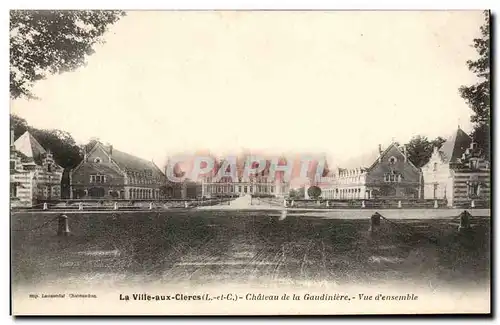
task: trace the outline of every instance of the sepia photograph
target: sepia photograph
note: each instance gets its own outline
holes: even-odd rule
[[[491,314],[491,200],[490,29],[491,11],[487,10],[22,10],[9,11],[10,109],[10,312],[12,316],[101,315],[126,316],[234,316]]]

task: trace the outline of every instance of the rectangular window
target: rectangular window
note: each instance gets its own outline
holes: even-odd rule
[[[479,184],[477,183],[471,183],[473,184],[469,184],[469,189],[468,187],[469,193],[469,197],[474,197],[478,195],[479,189]]]
[[[390,183],[397,182],[401,182],[402,180],[402,175],[398,173],[387,173],[385,174],[384,175],[384,181],[387,182],[392,182]]]
[[[10,183],[10,196],[13,197],[17,197],[17,184],[15,183]]]
[[[105,183],[106,181],[106,176],[102,175],[90,175],[90,183]]]

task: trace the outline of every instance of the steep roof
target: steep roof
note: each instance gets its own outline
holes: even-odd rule
[[[463,154],[470,145],[472,141],[471,137],[462,130],[459,127],[456,132],[445,141],[439,151],[443,160],[445,163],[456,162],[457,159],[461,158]]]
[[[393,142],[388,146],[381,152],[377,149],[375,150],[369,151],[361,155],[350,158],[343,163],[339,164],[337,168],[338,172],[339,171],[349,170],[358,168],[365,169],[369,169],[373,167],[377,163],[379,156],[385,156],[389,150],[394,147],[401,151],[400,146],[395,142]],[[416,170],[417,169],[410,160],[408,160],[409,164],[413,166]]]
[[[107,145],[103,145],[100,141],[92,140],[90,144],[85,147],[88,148],[92,147],[91,151],[99,145],[104,151],[121,170],[126,171],[137,171],[141,172],[147,170],[152,170],[152,177],[160,177],[164,176],[163,172],[151,161],[149,161],[113,148]],[[88,164],[92,162],[87,162]]]
[[[158,170],[158,167],[151,161],[146,160],[130,154],[114,149],[113,149],[111,153],[111,157],[114,162],[119,165],[121,169],[128,170]]]
[[[17,139],[14,143],[15,149],[29,159],[33,159],[34,162],[40,165],[42,162],[42,156],[47,152],[34,137],[27,131]]]

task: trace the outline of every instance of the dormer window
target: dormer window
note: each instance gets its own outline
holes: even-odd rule
[[[476,159],[471,159],[469,162],[471,170],[472,169],[479,169],[479,161]]]
[[[95,164],[96,163],[101,163],[102,162],[101,158],[97,157],[94,159]]]
[[[433,171],[437,171],[438,165],[438,164],[436,161],[433,165]]]

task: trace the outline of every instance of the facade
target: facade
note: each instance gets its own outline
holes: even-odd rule
[[[61,180],[63,172],[63,168],[56,164],[51,153],[45,150],[35,138],[27,131],[14,142],[14,133],[11,129],[10,166],[10,200],[13,207],[20,206],[27,207],[31,207],[42,201],[61,199]]]
[[[236,182],[229,179],[222,179],[219,181],[214,181],[209,177],[202,181],[202,196],[207,198],[225,196],[242,196],[246,195],[278,197],[283,197],[288,195],[289,187],[287,183],[279,181],[270,181],[265,177],[251,177],[247,180],[243,180],[240,176]]]
[[[442,145],[440,149],[435,148],[429,162],[422,168],[424,184],[424,198],[429,199],[445,199],[450,207],[457,206],[470,206],[473,200],[489,200],[490,194],[490,167],[489,162],[483,159],[482,154],[472,139],[462,130],[459,127],[456,132]]]
[[[248,161],[246,153],[237,158],[236,167],[236,180],[229,177],[222,177],[217,180],[215,176],[219,168],[223,166],[224,160],[219,160],[216,165],[219,166],[210,174],[201,178],[201,196],[208,198],[213,197],[236,196],[241,196],[248,195],[266,197],[287,197],[290,187],[289,183],[280,178],[278,171],[276,177],[271,177],[270,172],[270,168],[271,160],[266,160],[266,166],[258,175],[251,175],[248,177],[244,177],[244,173],[245,163]]]
[[[84,159],[77,167],[70,172],[70,191],[72,199],[135,199],[154,200],[164,198],[166,195],[163,190],[166,183],[166,178],[162,171],[152,162],[114,149],[112,145],[104,145],[100,141],[94,140],[88,145],[83,148],[84,154]]]
[[[322,197],[326,199],[390,199],[394,198],[403,199],[416,199],[421,197],[421,174],[419,170],[407,157],[405,148],[400,146],[395,143],[391,143],[383,152],[380,144],[378,150],[347,162],[345,168],[337,168],[334,172],[329,175],[330,179],[329,184],[322,187]]]

